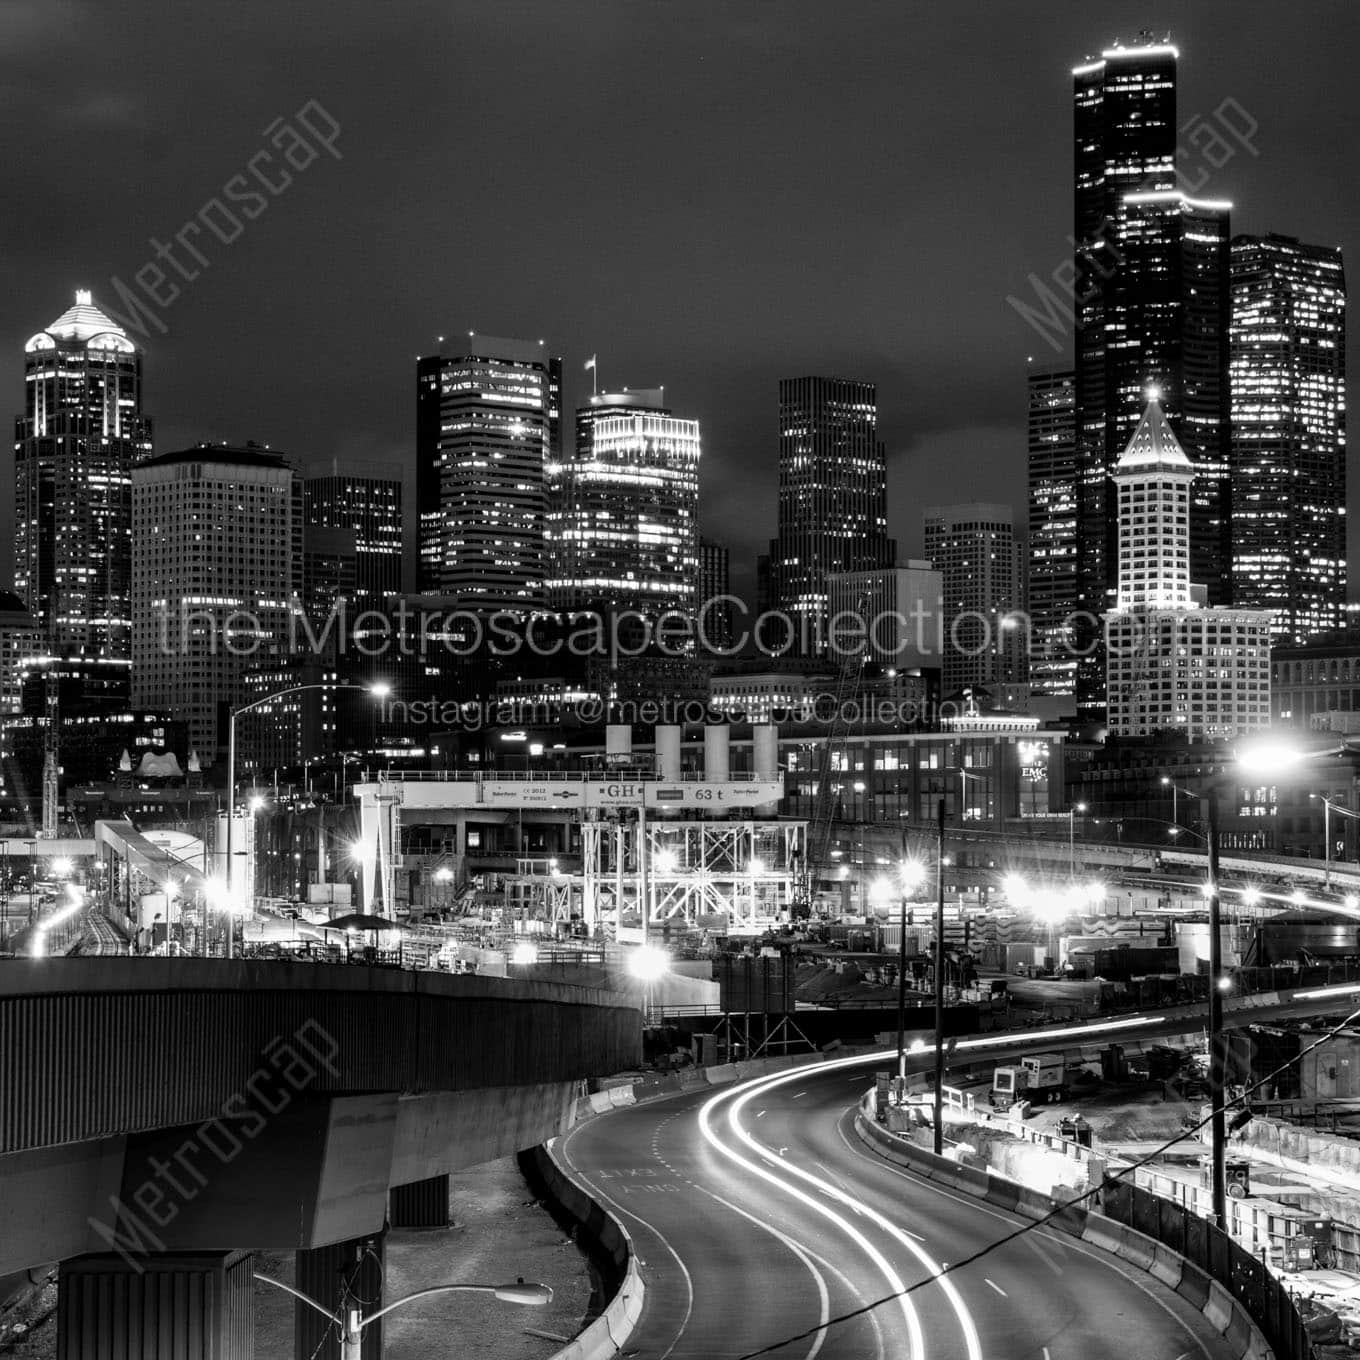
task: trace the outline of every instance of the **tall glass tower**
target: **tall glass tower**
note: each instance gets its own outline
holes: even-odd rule
[[[809,376],[780,381],[778,532],[770,547],[770,604],[787,615],[810,645],[803,649],[815,653],[826,622],[828,574],[879,569],[894,565],[896,546],[886,533],[886,456],[877,434],[876,388],[871,382]]]
[[[15,424],[15,589],[30,611],[40,633],[82,698],[127,700],[131,654],[131,469],[151,454],[152,426],[142,412],[142,355],[123,329],[93,303],[90,291],[77,290],[74,305],[24,344],[25,405]]]
[[[471,334],[455,354],[421,357],[417,364],[417,506],[420,523],[420,591],[454,598],[464,607],[490,611],[539,609],[544,603],[548,464],[560,462],[559,433],[560,359],[548,356],[543,343]]]
[[[1298,644],[1343,627],[1346,597],[1345,284],[1341,250],[1274,235],[1235,237],[1232,243],[1232,316],[1231,357],[1233,453],[1233,588],[1235,602],[1272,610],[1274,640]]]
[[[1094,617],[1110,606],[1116,585],[1113,468],[1141,419],[1145,390],[1156,386],[1167,419],[1195,470],[1190,516],[1191,562],[1195,579],[1207,582],[1211,603],[1226,603],[1230,595],[1228,322],[1229,318],[1229,203],[1189,198],[1176,187],[1176,47],[1144,32],[1130,46],[1117,43],[1073,70],[1074,94],[1076,293],[1075,375],[1080,606]],[[1103,664],[1096,649],[1078,669],[1078,692],[1084,706],[1097,710],[1103,702]]]
[[[593,395],[577,412],[574,456],[563,468],[551,521],[550,601],[555,609],[628,609],[654,617],[671,609],[689,613],[694,610],[699,567],[697,525],[701,439],[699,422],[674,417],[660,388]]]
[[[1075,695],[1076,656],[1067,624],[1076,607],[1078,588],[1077,561],[1077,503],[1075,421],[1075,380],[1072,370],[1032,371],[1028,378],[1028,493],[1029,511],[1028,596],[1031,631],[1030,681],[1035,694]]]

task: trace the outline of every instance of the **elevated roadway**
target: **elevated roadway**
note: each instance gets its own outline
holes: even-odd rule
[[[627,1069],[640,1059],[639,1011],[619,994],[552,983],[296,963],[113,958],[9,960],[0,969],[0,1276],[90,1252],[180,1253],[261,1247],[311,1249],[383,1231],[390,1192],[535,1145],[566,1127],[581,1079]]]

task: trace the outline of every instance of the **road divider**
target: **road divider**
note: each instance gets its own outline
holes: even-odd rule
[[[645,1290],[631,1237],[620,1221],[565,1172],[554,1156],[550,1145],[541,1145],[518,1155],[521,1172],[535,1193],[547,1203],[555,1218],[572,1233],[599,1271],[612,1297],[602,1313],[565,1347],[554,1353],[550,1360],[609,1360],[622,1350],[641,1316]]]

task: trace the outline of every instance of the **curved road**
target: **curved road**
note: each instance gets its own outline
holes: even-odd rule
[[[1143,1273],[1060,1232],[1034,1228],[969,1265],[958,1264],[1028,1222],[966,1196],[956,1195],[891,1166],[862,1145],[853,1130],[854,1104],[867,1085],[864,1071],[826,1064],[773,1075],[722,1091],[697,1091],[596,1116],[557,1141],[554,1148],[572,1175],[617,1212],[634,1238],[646,1287],[644,1313],[623,1354],[646,1360],[732,1360],[760,1353],[809,1360],[1077,1360],[1230,1360],[1230,1351],[1198,1312]]]

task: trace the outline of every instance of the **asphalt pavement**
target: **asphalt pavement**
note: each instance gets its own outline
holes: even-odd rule
[[[870,1081],[865,1070],[810,1067],[722,1090],[698,1091],[614,1111],[579,1125],[555,1145],[569,1173],[617,1213],[634,1238],[646,1287],[644,1314],[623,1353],[639,1360],[733,1360],[762,1354],[811,1360],[1089,1360],[1230,1360],[1230,1351],[1201,1315],[1147,1275],[1060,1232],[1031,1227],[1014,1241],[986,1250],[1028,1221],[921,1180],[883,1161],[860,1143],[853,1129],[854,1106]]]

